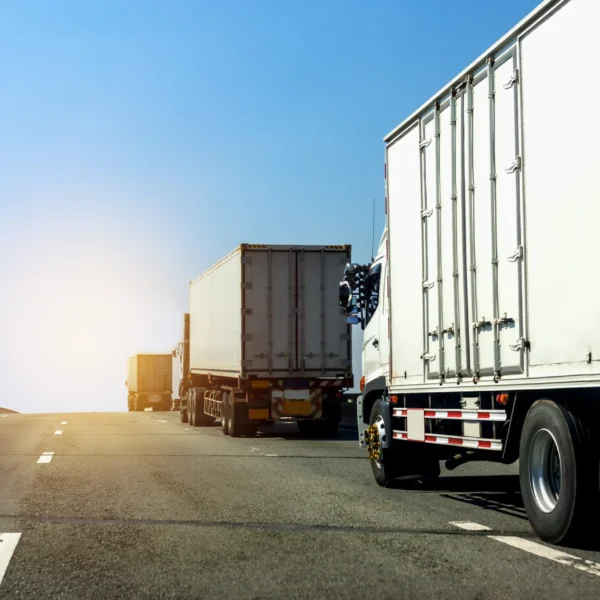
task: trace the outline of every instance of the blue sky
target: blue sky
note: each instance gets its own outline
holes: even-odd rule
[[[187,308],[187,282],[240,243],[351,243],[356,261],[368,261],[371,247],[371,202],[377,200],[377,238],[383,226],[383,136],[537,5],[536,0],[475,1],[273,1],[64,1],[0,1],[0,325],[0,405],[22,411],[121,410],[125,408],[125,357],[137,351],[166,351],[179,338],[181,315]]]

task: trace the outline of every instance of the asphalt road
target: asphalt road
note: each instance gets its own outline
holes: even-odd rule
[[[0,598],[317,598],[535,598],[600,598],[600,551],[553,548],[536,540],[524,516],[514,466],[471,464],[409,489],[381,489],[374,484],[367,459],[348,430],[335,440],[305,440],[295,433],[295,426],[284,426],[251,439],[224,437],[219,428],[195,429],[179,423],[178,413],[138,413],[14,415],[0,416]]]

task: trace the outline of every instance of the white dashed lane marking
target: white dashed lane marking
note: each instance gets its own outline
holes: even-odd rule
[[[45,464],[50,463],[54,454],[54,452],[43,452],[41,456],[39,458],[37,462],[39,464]]]
[[[63,421],[62,423],[61,421],[61,425],[66,425],[67,423],[67,421]]]
[[[15,549],[21,536],[21,533],[0,533],[0,586],[1,584],[5,573]]]
[[[54,435],[62,435],[63,431],[62,433],[62,430],[56,430],[54,433]]]
[[[561,564],[593,575],[600,576],[600,564],[581,558],[533,541],[515,536],[487,535],[486,538],[503,543],[512,547]],[[477,523],[460,521],[458,522],[450,522],[450,524],[461,529],[472,531],[493,531],[488,527]]]
[[[492,531],[489,527],[472,522],[464,522],[460,521],[458,522],[450,522],[450,524],[462,529],[470,531]]]
[[[584,559],[526,539],[512,536],[488,536],[489,538],[530,553],[576,569],[582,571],[598,576],[600,576],[600,564]]]
[[[159,420],[161,419],[157,420],[162,423],[166,423],[169,421],[163,420]]]

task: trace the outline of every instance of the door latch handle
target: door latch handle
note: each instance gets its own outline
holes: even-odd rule
[[[377,338],[375,338],[372,343],[372,345],[376,348],[378,348],[379,344],[379,342]]]

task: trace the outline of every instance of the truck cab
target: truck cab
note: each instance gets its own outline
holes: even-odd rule
[[[372,262],[364,265],[353,264],[347,266],[343,279],[340,283],[340,305],[346,310],[348,323],[361,326],[363,330],[361,395],[358,400],[357,411],[359,438],[361,445],[365,446],[364,431],[369,422],[370,413],[374,402],[385,394],[390,352],[388,325],[389,321],[388,268],[386,249],[387,245],[387,234],[385,230],[381,238],[377,255]]]

